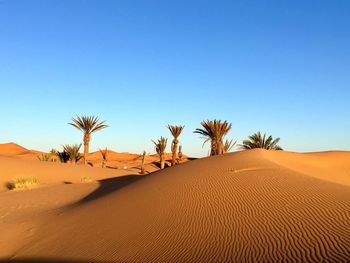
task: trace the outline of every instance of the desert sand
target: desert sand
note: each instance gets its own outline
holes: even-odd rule
[[[8,143],[0,144],[0,156],[16,157],[17,158],[28,160],[38,160],[38,156],[42,154],[42,152],[34,150],[29,150],[17,144],[12,142],[13,143]]]
[[[137,170],[107,169],[67,164],[49,163],[12,157],[0,157],[1,184],[18,175],[36,176],[43,182],[41,186],[30,190],[10,191],[3,187],[0,193],[0,260],[17,262],[141,262],[240,262],[277,261],[296,262],[345,261],[350,258],[350,152],[295,153],[278,151],[250,150],[191,161],[143,176],[137,174]],[[97,181],[90,183],[80,183],[81,176],[89,176]],[[135,156],[129,156],[133,161]]]

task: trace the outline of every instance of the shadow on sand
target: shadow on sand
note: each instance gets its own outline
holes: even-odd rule
[[[75,205],[83,204],[97,199],[119,190],[135,182],[145,178],[146,176],[147,178],[149,174],[145,174],[147,175],[128,175],[111,178],[100,180],[97,182],[100,184],[98,188],[94,191],[89,194],[76,203]]]

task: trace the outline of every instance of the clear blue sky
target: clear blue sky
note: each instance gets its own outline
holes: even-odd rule
[[[81,141],[81,133],[67,124],[75,114],[95,114],[106,120],[111,127],[94,135],[91,143],[92,151],[106,146],[118,151],[140,152],[144,149],[153,151],[151,140],[163,135],[171,137],[165,126],[169,123],[187,125],[181,138],[185,153],[197,156],[207,155],[207,148],[202,148],[202,141],[193,131],[203,119],[226,119],[234,124],[230,137],[240,142],[255,131],[266,132],[281,138],[281,146],[290,151],[313,151],[333,149],[350,149],[350,1],[346,0],[234,1],[187,1],[117,0],[113,1],[53,0],[1,0],[0,5],[0,111],[1,115],[0,142],[14,141],[29,148],[47,150],[65,143],[77,143]]]

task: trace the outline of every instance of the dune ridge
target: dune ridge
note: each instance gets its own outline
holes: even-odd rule
[[[143,177],[121,188],[116,183],[111,192],[83,201],[76,201],[73,205],[61,207],[57,215],[43,217],[40,224],[22,247],[13,249],[11,259],[16,260],[23,258],[51,258],[59,260],[81,260],[127,262],[230,262],[253,261],[283,261],[290,262],[299,261],[319,262],[323,260],[335,262],[346,261],[350,256],[350,197],[349,152],[340,152],[313,154],[307,154],[312,160],[311,164],[303,161],[294,153],[253,150],[197,160],[190,162]],[[291,159],[293,169],[289,169],[286,159]],[[333,174],[339,174],[343,181],[334,178]],[[102,187],[94,191],[104,191]]]
[[[37,160],[37,156],[41,154],[42,152],[34,150],[29,150],[15,143],[11,142],[12,143],[6,143],[0,144],[0,156],[12,157],[16,157],[21,159],[30,160]]]

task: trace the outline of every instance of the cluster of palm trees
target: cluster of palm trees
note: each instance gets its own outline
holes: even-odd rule
[[[232,124],[226,121],[217,120],[213,120],[202,121],[201,124],[202,128],[198,128],[193,132],[202,135],[205,141],[204,140],[203,146],[206,142],[210,141],[211,145],[210,150],[210,156],[224,154],[228,152],[236,145],[236,141],[225,139],[225,136],[228,134],[232,127]],[[269,150],[282,150],[282,148],[278,145],[280,138],[273,139],[271,135],[269,136],[263,135],[259,132],[258,132],[248,137],[248,139],[243,141],[243,144],[239,145],[241,149],[246,150],[258,148]]]
[[[247,150],[251,149],[260,148],[268,150],[283,150],[278,144],[280,140],[280,138],[273,139],[272,135],[268,136],[265,134],[263,135],[259,132],[257,132],[250,136],[249,136],[247,140],[244,140],[242,145],[241,146],[242,149]]]
[[[202,135],[205,141],[204,140],[203,146],[206,142],[210,141],[211,144],[210,149],[210,156],[218,155],[226,153],[230,151],[236,142],[233,142],[233,140],[227,140],[224,142],[225,137],[232,128],[232,124],[226,121],[216,120],[212,120],[214,121],[209,120],[201,122],[202,128],[198,128],[193,132]]]
[[[226,138],[233,125],[227,121],[215,120],[207,120],[201,122],[201,128],[195,129],[194,133],[201,135],[204,140],[203,146],[206,142],[210,142],[210,150],[209,155],[212,156],[224,154],[230,152],[237,142]],[[239,147],[244,150],[259,148],[270,150],[282,150],[282,148],[278,145],[280,138],[275,139],[271,136],[262,135],[258,132],[248,137]],[[185,126],[167,125],[173,137],[171,149],[172,153],[172,165],[177,164],[179,156],[177,152],[179,141],[178,139],[184,127]],[[167,138],[162,137],[156,141],[151,141],[155,144],[155,149],[160,158],[160,168],[164,170],[165,162],[165,154],[167,143]],[[181,150],[182,146],[180,146],[180,151],[182,156]]]
[[[75,164],[82,158],[85,164],[88,164],[89,147],[92,134],[108,127],[104,121],[100,121],[98,117],[94,116],[77,116],[68,124],[83,132],[83,147],[84,145],[83,155],[79,154],[82,144],[63,145],[63,151],[52,150],[49,154],[44,154],[38,158],[43,161],[56,161],[56,158],[62,162],[70,162]],[[225,120],[225,121],[215,119],[213,120],[205,120],[200,123],[202,127],[195,129],[194,133],[201,135],[204,140],[204,144],[210,141],[210,150],[209,155],[211,156],[224,154],[230,152],[232,148],[236,145],[236,141],[225,139],[232,127],[232,124]],[[259,148],[270,150],[283,150],[278,144],[281,138],[273,139],[273,136],[262,135],[259,131],[250,136],[238,146],[244,150]],[[179,163],[182,157],[182,145],[179,145],[179,138],[185,126],[179,125],[166,125],[173,138],[171,144],[171,151],[172,155],[171,164],[173,166]],[[151,140],[154,144],[156,153],[159,155],[161,169],[165,168],[166,151],[168,140],[165,136],[155,141]],[[102,158],[102,168],[106,167],[108,150],[106,148],[100,151]],[[145,173],[144,167],[146,152],[144,152],[142,156],[141,173]]]
[[[177,125],[168,125],[167,127],[173,137],[172,143],[171,146],[172,157],[171,164],[173,166],[177,164],[178,164],[182,157],[182,146],[179,147],[179,138],[185,126]],[[168,139],[164,137],[162,137],[156,141],[152,140],[153,144],[154,142],[155,150],[160,158],[160,168],[164,170],[165,164],[165,156]]]
[[[71,144],[73,145],[65,144],[67,145],[62,145],[63,149],[64,150],[60,151],[53,149],[48,153],[44,153],[37,157],[41,161],[51,162],[55,162],[59,161],[62,163],[66,163],[69,161],[72,163],[76,164],[82,157],[80,153],[81,144]]]
[[[68,124],[71,125],[79,130],[83,132],[84,156],[83,154],[84,164],[87,164],[87,158],[89,154],[89,146],[91,139],[92,132],[93,133],[99,131],[108,127],[109,126],[105,124],[105,121],[99,121],[99,118],[95,116],[80,116],[82,117],[77,116],[76,118],[72,118],[72,122]]]
[[[82,144],[62,145],[63,149],[62,151],[58,151],[53,149],[47,154],[43,154],[37,158],[42,161],[50,161],[55,162],[58,160],[63,163],[67,163],[69,161],[74,164],[76,164],[82,159],[84,160],[84,164],[87,164],[87,159],[89,152],[89,146],[91,139],[91,135],[95,132],[103,129],[108,127],[103,120],[102,123],[97,116],[77,116],[76,118],[72,118],[72,122],[68,124],[74,127],[83,132],[83,138],[84,152],[82,156],[80,151]],[[102,157],[102,167],[106,167],[107,155],[107,148],[104,150],[100,150]]]

